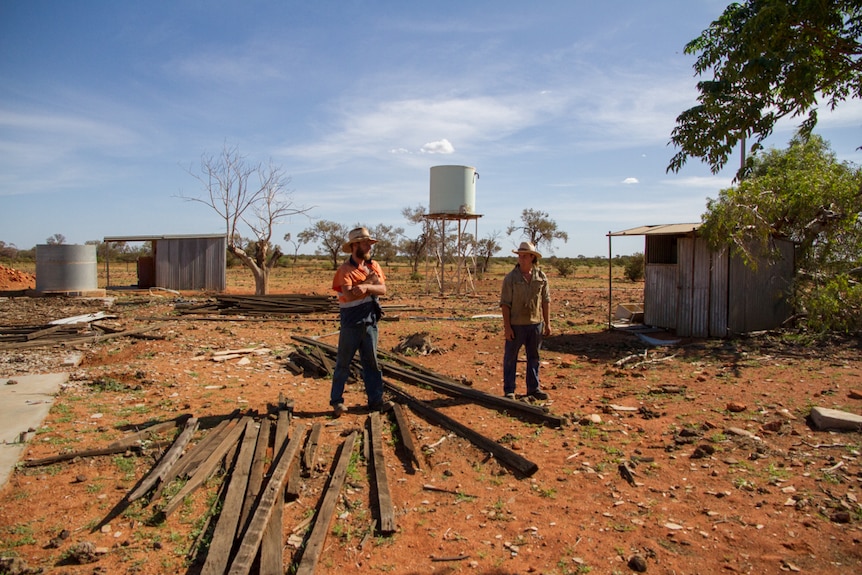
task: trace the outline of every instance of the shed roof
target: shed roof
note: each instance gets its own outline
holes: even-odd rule
[[[176,235],[141,235],[119,236],[105,236],[103,239],[104,242],[129,242],[150,241],[180,239],[192,239],[215,238],[225,238],[226,234],[198,234]]]
[[[609,232],[607,236],[662,235],[680,235],[690,233],[698,230],[702,225],[701,221],[696,223],[684,223],[651,225],[645,225],[615,232]]]

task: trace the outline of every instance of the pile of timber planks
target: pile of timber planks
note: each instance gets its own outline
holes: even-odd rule
[[[335,509],[357,441],[358,430],[351,431],[336,451],[326,488],[311,521],[291,529],[294,534],[307,530],[300,547],[302,556],[284,558],[283,504],[299,496],[301,477],[313,476],[323,426],[320,422],[308,423],[293,421],[291,404],[280,397],[278,409],[261,418],[255,413],[233,413],[211,421],[212,427],[201,434],[199,419],[186,414],[175,420],[154,425],[103,448],[26,461],[24,466],[33,467],[83,457],[99,456],[126,451],[142,451],[140,445],[171,429],[181,429],[154,466],[93,530],[97,531],[124,512],[133,502],[143,498],[161,520],[178,509],[184,499],[201,487],[220,470],[224,476],[213,509],[221,509],[217,515],[211,514],[189,553],[200,565],[200,574],[247,574],[256,566],[261,573],[283,573],[286,558],[296,573],[312,574],[335,515]],[[387,537],[397,530],[384,458],[381,413],[369,413],[364,434],[365,457],[369,465],[368,481],[372,485],[376,532]],[[168,498],[166,488],[174,482],[182,487]],[[206,549],[200,547],[205,538],[211,541]],[[404,414],[398,415],[401,425],[405,424]]]
[[[155,330],[160,326],[156,325],[127,330],[118,330],[93,322],[76,323],[7,327],[0,326],[0,350],[28,349],[60,345],[74,345],[84,343],[95,343],[120,337],[154,337],[142,335],[147,332]]]
[[[182,314],[202,314],[245,315],[249,316],[322,313],[338,313],[337,300],[332,296],[293,294],[280,294],[278,295],[250,296],[232,295],[217,295],[214,301],[198,304],[175,304],[175,310]]]

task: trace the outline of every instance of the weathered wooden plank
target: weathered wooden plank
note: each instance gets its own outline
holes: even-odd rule
[[[163,481],[170,471],[170,468],[177,462],[196,431],[198,427],[199,419],[192,417],[187,420],[183,430],[177,437],[169,449],[165,453],[158,463],[150,472],[147,477],[142,480],[134,491],[128,495],[127,500],[132,502],[140,498],[154,486],[159,480]]]
[[[141,447],[129,446],[115,446],[115,447],[95,449],[59,454],[38,459],[26,460],[23,464],[24,467],[36,467],[71,460],[80,457],[89,457],[115,454],[130,451],[140,451]]]
[[[528,460],[505,447],[429,406],[388,382],[386,387],[396,395],[413,410],[430,421],[454,432],[460,436],[470,441],[477,447],[489,452],[500,462],[524,476],[532,476],[538,469],[537,464]]]
[[[225,456],[237,443],[245,428],[245,424],[249,417],[244,416],[242,425],[235,425],[204,462],[202,462],[176,495],[161,509],[162,514],[167,516],[179,506],[183,499],[203,484],[216,470]]]
[[[315,355],[324,369],[327,377],[332,377],[334,370],[334,364],[324,353],[322,349],[318,345],[313,350]]]
[[[238,423],[238,419],[232,418],[227,420],[222,421],[211,430],[193,447],[184,453],[180,459],[170,470],[170,471],[159,485],[154,494],[153,499],[157,498],[161,493],[165,486],[175,478],[185,476],[210,454],[215,448],[224,436]]]
[[[416,465],[417,469],[421,469],[422,466],[418,452],[416,448],[407,418],[400,404],[393,403],[393,413],[396,420],[396,424],[399,435],[400,443],[405,450]]]
[[[285,493],[283,489],[277,496],[270,519],[266,526],[260,549],[260,573],[281,573],[283,561],[283,507],[285,500]],[[288,434],[290,425],[290,412],[285,409],[279,409],[276,426],[276,450],[280,450]],[[292,475],[292,471],[298,467],[292,462],[289,466],[288,478]],[[281,397],[278,404],[285,405]]]
[[[243,575],[248,574],[258,550],[266,527],[269,522],[273,508],[279,501],[284,489],[284,481],[290,466],[298,452],[304,438],[306,428],[305,424],[299,424],[295,430],[293,435],[285,448],[278,454],[274,469],[261,496],[260,501],[257,507],[241,542],[238,551],[231,564],[228,575]]]
[[[455,397],[463,397],[491,408],[520,412],[531,417],[540,419],[552,427],[561,427],[568,424],[567,418],[549,413],[547,408],[505,398],[468,387],[447,376],[435,373],[412,361],[378,350],[378,354],[382,359],[380,365],[384,374],[410,384],[430,387],[436,391]],[[313,346],[315,350],[321,350],[334,357],[337,353],[337,348],[310,338],[294,335],[291,339]],[[358,366],[358,360],[354,359],[352,367]]]
[[[264,418],[261,422],[254,456],[251,468],[246,495],[241,514],[240,524],[244,529],[251,516],[253,509],[263,485],[264,470],[272,427],[271,422],[268,418]]]
[[[251,465],[258,436],[257,425],[252,418],[247,418],[242,443],[232,471],[229,478],[229,483],[213,534],[206,560],[201,571],[201,575],[222,575],[228,564],[231,550],[238,533],[241,510],[248,483]]]
[[[385,465],[385,459],[383,449],[381,415],[373,411],[370,415],[372,465],[377,505],[379,517],[379,529],[382,534],[391,534],[396,530],[395,517]]]
[[[340,491],[344,482],[356,439],[358,433],[352,432],[342,444],[340,455],[329,482],[321,504],[318,509],[312,530],[306,542],[305,548],[294,575],[313,575],[326,539],[334,513]]]
[[[166,431],[168,431],[186,423],[191,416],[190,414],[185,414],[174,419],[154,424],[127,435],[120,439],[109,444],[108,447],[112,447],[124,445],[134,445],[141,441],[151,440],[154,436]]]
[[[322,425],[319,421],[312,425],[311,431],[303,455],[303,475],[306,477],[310,477],[314,476],[316,453],[318,448],[320,435],[322,430]]]

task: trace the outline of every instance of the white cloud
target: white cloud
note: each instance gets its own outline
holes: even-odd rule
[[[446,139],[427,143],[422,146],[421,151],[422,153],[435,154],[452,154],[455,150],[453,145]]]
[[[631,177],[627,177],[629,178],[625,178],[622,182],[624,184],[638,184],[639,180],[637,178]]]

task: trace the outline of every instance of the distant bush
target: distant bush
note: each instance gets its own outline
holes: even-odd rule
[[[637,281],[644,278],[645,261],[642,253],[636,253],[627,257],[624,267],[624,276],[631,281]]]
[[[576,266],[575,262],[569,258],[558,258],[554,257],[549,260],[551,265],[556,270],[560,277],[564,278],[574,273]]]

